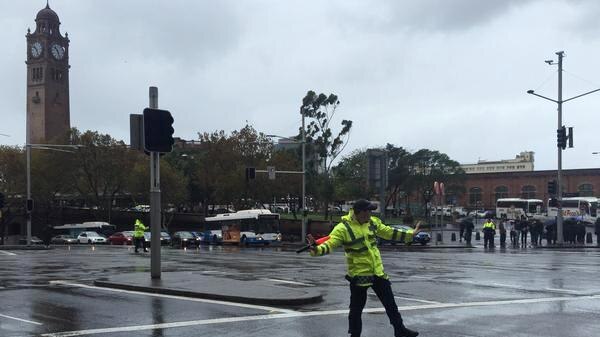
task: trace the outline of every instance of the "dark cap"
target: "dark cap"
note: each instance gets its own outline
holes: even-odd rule
[[[361,199],[357,201],[353,204],[353,208],[355,212],[359,212],[367,210],[373,210],[377,209],[377,206],[369,201],[365,199]]]

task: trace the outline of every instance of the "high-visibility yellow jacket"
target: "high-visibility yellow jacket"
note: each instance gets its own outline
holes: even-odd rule
[[[495,222],[489,221],[484,223],[482,228],[483,228],[484,231],[488,230],[491,231],[495,231],[496,227],[494,223]]]
[[[148,228],[141,222],[142,221],[136,220],[134,227],[134,231],[133,236],[136,238],[140,238],[144,237],[144,233]]]
[[[331,253],[335,248],[343,245],[345,252],[348,273],[348,277],[358,285],[365,286],[371,285],[373,276],[383,277],[387,279],[383,266],[376,239],[378,237],[388,240],[401,241],[408,243],[412,242],[414,231],[393,228],[383,224],[379,218],[372,216],[368,222],[361,224],[357,221],[352,210],[348,214],[342,217],[342,221],[336,225],[330,234],[330,238],[324,243],[316,247],[315,251],[310,254],[314,256],[319,256]]]

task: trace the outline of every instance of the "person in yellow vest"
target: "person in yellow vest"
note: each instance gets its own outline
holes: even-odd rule
[[[420,227],[419,223],[414,229],[406,230],[398,229],[387,226],[378,218],[371,215],[371,211],[378,207],[367,200],[362,199],[355,202],[349,213],[342,217],[342,221],[333,228],[327,241],[317,246],[311,234],[306,236],[311,247],[310,252],[311,256],[320,256],[331,253],[333,249],[340,246],[344,247],[347,265],[347,273],[346,278],[350,283],[350,295],[349,328],[348,332],[351,337],[360,337],[362,330],[362,322],[361,315],[366,303],[368,287],[372,288],[380,300],[384,307],[391,324],[394,328],[395,337],[413,337],[418,336],[418,332],[406,328],[397,307],[389,278],[384,272],[381,256],[377,246],[377,237],[389,240],[411,243],[414,234],[419,232]]]
[[[135,248],[135,252],[138,253],[138,250],[141,245],[145,253],[148,251],[146,247],[144,233],[148,228],[138,219],[136,219],[134,226],[134,231],[133,236]]]
[[[492,219],[488,218],[484,224],[482,230],[484,234],[484,248],[494,248],[494,239],[496,226]]]

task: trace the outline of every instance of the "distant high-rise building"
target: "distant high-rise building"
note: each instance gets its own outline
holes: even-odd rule
[[[63,38],[59,29],[60,23],[58,15],[48,5],[38,12],[35,21],[37,25],[33,34],[29,28],[26,36],[27,44],[27,101],[26,105],[27,115],[27,144],[41,144],[55,141],[59,138],[65,136],[70,128],[69,85],[69,41],[67,33]]]

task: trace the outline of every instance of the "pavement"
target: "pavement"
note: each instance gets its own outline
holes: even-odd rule
[[[250,280],[228,278],[206,275],[199,272],[187,271],[189,272],[161,272],[161,279],[151,279],[148,273],[128,273],[111,276],[93,281],[96,286],[178,296],[254,304],[267,305],[294,306],[320,302],[324,299],[319,291],[309,288],[293,288],[289,286],[281,286],[267,280],[254,279]]]

